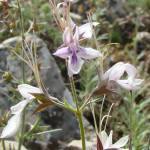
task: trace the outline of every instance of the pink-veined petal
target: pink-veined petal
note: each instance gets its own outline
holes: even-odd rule
[[[102,56],[102,55],[99,51],[92,48],[85,48],[81,47],[78,53],[79,57],[83,58],[84,59],[88,59],[86,60],[91,59],[92,59]]]
[[[68,47],[64,47],[59,49],[54,53],[52,54],[56,56],[57,56],[61,58],[66,59],[68,56],[69,58],[70,53]]]
[[[117,142],[110,146],[110,148],[120,148],[124,147],[127,143],[129,138],[129,136],[125,136],[123,137],[117,141]]]
[[[31,100],[24,100],[20,102],[10,108],[11,110],[11,114],[17,114],[22,112],[29,102],[31,102]]]
[[[78,74],[80,71],[84,62],[80,57],[77,57],[77,60],[75,64],[72,63],[72,57],[69,57],[68,64],[68,72],[69,76],[72,76],[74,74]]]
[[[29,93],[43,93],[43,91],[39,88],[26,84],[20,84],[22,85],[18,85],[18,90],[23,97],[28,100],[34,99],[35,97],[31,94]]]
[[[18,132],[20,128],[21,124],[22,113],[18,113],[20,114],[17,114],[13,116],[9,119],[7,124],[3,130],[1,135],[1,139],[2,138],[6,139],[4,138],[10,138],[16,135]]]

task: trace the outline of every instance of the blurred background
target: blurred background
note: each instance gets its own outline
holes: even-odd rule
[[[121,61],[129,62],[137,67],[140,78],[144,79],[144,84],[135,95],[134,108],[134,119],[132,128],[135,134],[134,143],[135,145],[134,150],[147,150],[150,144],[149,140],[150,130],[150,0],[78,0],[71,5],[71,17],[79,25],[88,22],[87,16],[90,12],[93,21],[99,22],[99,25],[95,28],[96,38],[101,51],[103,51],[106,55],[104,62],[105,71],[116,62]],[[25,40],[30,41],[34,40],[36,43],[38,57],[39,69],[41,73],[41,77],[49,91],[52,95],[60,98],[65,97],[71,104],[72,100],[72,97],[70,93],[67,72],[64,61],[58,58],[54,58],[52,54],[62,43],[62,34],[54,20],[49,4],[48,0],[20,0],[24,25],[24,31],[27,35]],[[16,0],[0,0],[0,122],[1,130],[6,124],[8,119],[10,107],[20,101],[21,97],[16,90],[17,85],[21,82],[21,61],[12,51],[19,53],[21,50],[20,37],[21,33],[20,20],[20,14]],[[30,116],[36,106],[34,103],[33,107],[29,107],[29,113],[27,116],[26,131],[24,144],[27,148],[33,150],[55,150],[68,149],[72,150],[68,145],[72,140],[79,139],[79,131],[78,124],[74,116],[61,108],[49,108],[40,113]],[[111,95],[107,97],[104,106],[104,110],[103,115],[107,114],[112,103],[115,103],[111,113],[111,118],[108,123],[107,130],[114,130],[114,140],[129,132],[128,103],[128,93],[122,91],[121,95]],[[81,101],[97,84],[98,80],[97,70],[94,68],[98,61],[93,61],[92,63],[88,62],[83,68],[80,75],[75,76],[75,81],[79,96]],[[87,107],[84,113],[84,121],[87,137],[90,141],[95,137],[93,116],[89,107]],[[26,76],[27,82],[36,85],[32,71],[26,66]],[[101,105],[101,101],[95,104],[96,119],[98,120],[99,116],[99,112]],[[94,39],[81,43],[85,46],[91,45],[96,48]],[[50,131],[53,129],[63,129],[60,131]],[[37,133],[46,131],[47,129],[49,132],[42,134]],[[35,129],[32,129],[32,125],[34,125]]]

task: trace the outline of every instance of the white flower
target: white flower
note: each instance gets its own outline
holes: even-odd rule
[[[23,111],[28,104],[29,103],[35,98],[31,93],[43,93],[42,90],[36,87],[31,86],[27,84],[22,84],[18,86],[18,89],[20,93],[25,99],[10,108],[11,109],[11,113],[13,116],[9,119],[7,124],[5,128],[3,130],[1,136],[1,138],[8,138],[12,137],[16,135],[20,129],[22,120],[22,115]]]
[[[10,108],[11,110],[11,114],[17,115],[18,114],[22,112],[29,102],[32,102],[29,100],[22,100],[22,101],[18,103]]]
[[[33,93],[35,93],[42,94],[43,92],[41,89],[27,84],[22,84],[18,86],[18,90],[23,97],[28,100],[31,100],[35,98],[32,94]]]
[[[112,83],[116,83],[122,87],[128,90],[135,90],[139,89],[141,84],[142,84],[143,80],[142,79],[138,79],[136,78],[137,74],[137,69],[132,65],[128,63],[119,62],[113,66],[107,71],[105,73],[103,76],[103,80],[107,86],[108,87],[110,87],[110,84],[112,88]],[[126,72],[127,74],[127,79],[121,79],[121,77],[123,77]]]
[[[115,143],[113,145],[112,141],[112,137],[113,131],[110,132],[109,137],[105,131],[102,131],[100,135],[100,139],[103,146],[103,148],[104,150],[115,149],[120,150],[124,150],[126,149],[121,149],[127,144],[129,137],[127,136],[125,136],[121,138]]]
[[[21,126],[22,118],[22,113],[22,112],[15,115],[12,116],[9,120],[6,126],[3,130],[0,138],[10,138],[16,135],[19,131]]]

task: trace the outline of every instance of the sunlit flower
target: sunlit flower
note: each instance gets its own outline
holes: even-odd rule
[[[75,31],[74,35],[72,31],[69,27],[66,27],[66,28],[63,35],[63,43],[64,41],[63,47],[60,47],[54,54],[54,55],[64,59],[68,59],[68,72],[69,76],[72,76],[74,74],[78,74],[80,72],[81,68],[84,63],[84,60],[88,60],[96,58],[101,56],[101,53],[98,51],[94,49],[90,48],[85,48],[81,46],[80,47],[79,40],[79,36],[80,36],[79,32],[79,28],[77,26]],[[81,31],[82,35],[89,36],[88,32],[86,35],[85,33],[82,29]]]
[[[129,150],[127,149],[123,149],[123,147],[127,144],[129,137],[127,136],[125,136],[121,138],[116,142],[113,144],[112,141],[112,137],[113,131],[110,132],[109,137],[105,131],[102,131],[100,135],[100,141],[102,145],[103,149],[104,150],[113,150],[111,149],[118,150]]]

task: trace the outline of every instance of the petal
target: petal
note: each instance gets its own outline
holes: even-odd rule
[[[73,38],[71,30],[73,30],[68,27],[66,27],[64,32],[63,35],[63,40],[66,45],[70,44],[72,42]]]
[[[34,96],[29,93],[43,93],[41,89],[27,84],[22,84],[18,86],[18,89],[21,95],[26,99],[30,100],[36,98]]]
[[[142,79],[134,79],[134,87],[140,88],[138,87],[145,81]]]
[[[132,86],[129,82],[129,80],[117,80],[116,82],[123,88],[128,90],[132,90]]]
[[[89,38],[87,39],[92,38],[92,25],[96,26],[98,23],[96,22],[92,22],[94,23],[87,23],[83,25],[82,24],[79,28],[79,35],[83,38]]]
[[[119,80],[124,73],[125,69],[125,64],[122,62],[118,62],[118,63],[114,65],[106,72],[105,73],[103,77],[104,80],[115,80],[113,81]]]
[[[137,73],[137,69],[132,65],[128,63],[126,65],[125,63],[125,68],[127,69],[125,69],[129,77],[133,77],[134,78],[135,77]]]
[[[81,47],[78,53],[79,56],[84,59],[92,59],[102,56],[102,54],[98,51],[92,48],[85,48]]]
[[[104,145],[103,144],[104,148],[105,149],[110,148],[110,147],[112,144],[112,137],[113,131],[110,131],[110,134],[107,139]]]
[[[16,114],[21,113],[29,102],[31,102],[31,100],[24,100],[15,105],[10,108],[11,110],[11,114]]]
[[[126,80],[117,80],[117,83],[123,88],[129,90],[135,90],[139,89],[141,84],[142,84],[144,80],[140,79],[135,79],[129,78]]]
[[[74,74],[78,74],[79,73],[84,62],[80,57],[77,57],[77,60],[75,64],[72,63],[72,57],[69,57],[68,64],[68,73],[70,77]]]
[[[61,58],[66,59],[70,54],[68,47],[64,47],[59,49],[54,53],[52,54]]]
[[[129,138],[130,137],[127,136],[123,137],[117,141],[117,142],[110,147],[111,148],[121,148],[127,144]]]
[[[107,141],[108,137],[107,133],[104,131],[102,131],[100,135],[100,140],[101,138],[102,145],[105,145],[106,141]]]
[[[80,36],[79,32],[79,28],[80,27],[76,26],[75,31],[73,38],[76,45],[79,45],[79,34]]]
[[[20,128],[21,124],[22,113],[18,113],[20,114],[17,114],[11,117],[8,122],[6,126],[3,130],[1,136],[1,138],[10,138],[16,135],[18,132]]]

